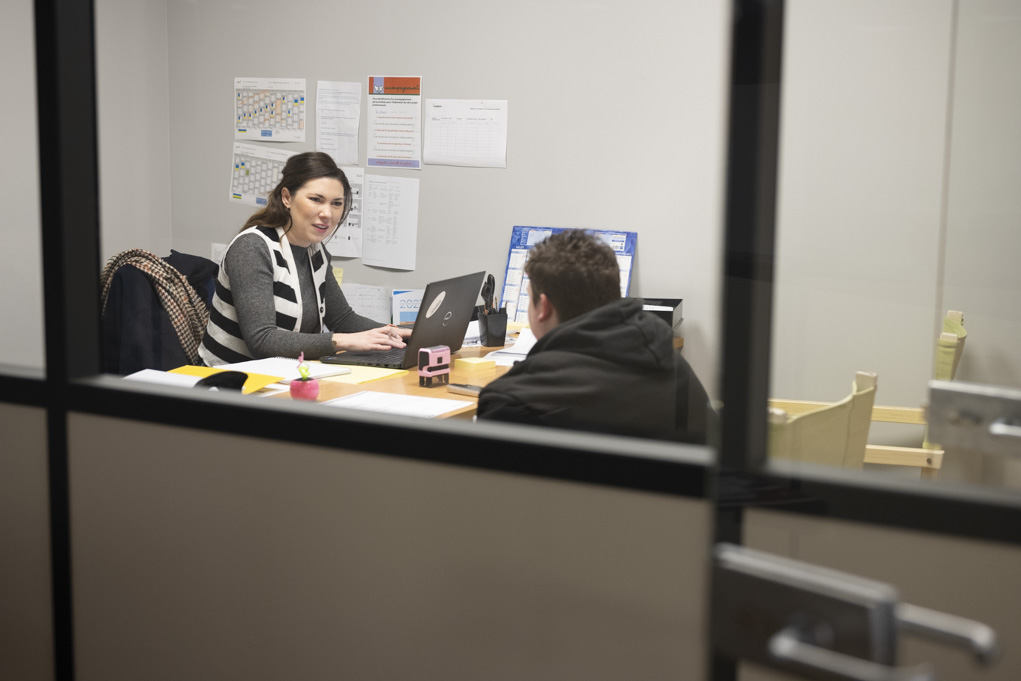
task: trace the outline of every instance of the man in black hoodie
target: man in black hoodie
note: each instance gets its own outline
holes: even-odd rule
[[[524,269],[529,281],[529,323],[537,341],[527,357],[480,392],[477,418],[701,443],[705,442],[708,402],[706,392],[686,361],[673,348],[672,330],[663,320],[643,310],[642,300],[620,297],[619,270],[614,251],[596,236],[581,230],[568,230],[549,237],[532,248]]]

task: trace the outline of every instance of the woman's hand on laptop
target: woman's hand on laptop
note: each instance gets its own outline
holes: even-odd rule
[[[405,347],[402,330],[391,326],[384,326],[379,328],[356,333],[338,333],[332,334],[332,339],[334,352],[343,351],[374,351]]]

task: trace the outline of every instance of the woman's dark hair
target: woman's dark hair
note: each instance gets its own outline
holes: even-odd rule
[[[320,178],[331,178],[340,181],[344,190],[344,208],[340,224],[346,220],[352,206],[352,193],[349,181],[344,173],[327,153],[319,152],[305,152],[289,158],[284,167],[281,180],[269,195],[267,205],[250,216],[240,231],[256,226],[277,227],[289,227],[290,215],[282,200],[282,190],[285,186],[292,196],[308,181]]]

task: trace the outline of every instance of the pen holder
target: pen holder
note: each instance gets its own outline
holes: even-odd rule
[[[508,316],[506,312],[506,308],[501,308],[499,312],[487,314],[480,314],[479,319],[480,341],[482,346],[491,347],[499,347],[505,344]]]

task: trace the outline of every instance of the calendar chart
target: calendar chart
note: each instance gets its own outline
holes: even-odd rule
[[[230,201],[256,206],[266,205],[269,194],[280,180],[283,167],[287,159],[295,153],[281,150],[234,142],[230,191]]]
[[[235,78],[234,94],[235,104],[235,139],[281,142],[305,141],[306,109],[305,79]]]

